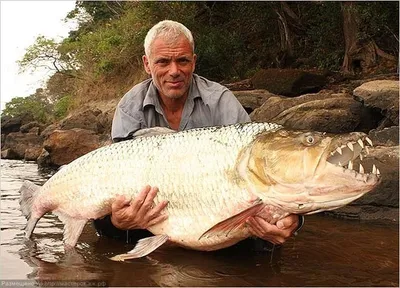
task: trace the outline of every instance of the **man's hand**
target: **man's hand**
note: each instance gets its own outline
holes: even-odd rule
[[[131,201],[120,195],[116,199],[112,204],[112,208],[111,221],[114,226],[120,229],[126,230],[135,229],[146,229],[151,226],[165,220],[168,216],[166,213],[160,213],[167,205],[169,201],[162,201],[153,208],[154,203],[153,201],[158,191],[157,187],[145,186],[135,198]]]
[[[270,224],[262,218],[257,216],[249,218],[247,222],[250,231],[253,235],[262,239],[278,245],[282,244],[295,232],[299,225],[299,215],[292,214],[280,220],[274,225]]]

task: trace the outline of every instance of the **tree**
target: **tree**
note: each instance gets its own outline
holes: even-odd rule
[[[28,47],[22,59],[23,60],[18,61],[21,71],[33,70],[33,71],[39,68],[44,68],[73,77],[77,77],[78,64],[75,60],[72,53],[68,53],[65,45],[61,47],[54,39],[50,39],[43,36],[37,36],[35,43]],[[64,51],[60,49],[64,47]]]
[[[343,30],[345,42],[345,49],[344,58],[342,66],[342,71],[346,73],[363,72],[367,72],[371,68],[378,65],[378,57],[386,59],[390,61],[396,62],[396,58],[380,49],[373,38],[368,36],[363,38],[360,37],[360,22],[361,24],[360,14],[356,3],[352,2],[341,2],[342,8],[343,26]]]
[[[33,119],[39,122],[45,123],[49,122],[52,118],[52,104],[48,100],[43,89],[37,89],[35,93],[27,97],[16,97],[7,102],[5,108],[2,112],[2,116],[9,116],[14,117],[21,116],[27,114],[31,115]]]

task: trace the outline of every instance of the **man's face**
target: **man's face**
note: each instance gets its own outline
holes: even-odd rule
[[[143,56],[143,61],[146,72],[152,76],[153,81],[161,96],[173,99],[180,98],[187,95],[189,88],[191,79],[195,68],[196,56],[192,51],[192,47],[186,37],[181,36],[175,41],[169,41],[162,38],[156,38],[153,42],[150,48],[150,57]]]

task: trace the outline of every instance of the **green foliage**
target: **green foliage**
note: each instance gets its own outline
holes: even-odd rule
[[[66,114],[68,103],[77,98],[101,99],[101,94],[107,93],[119,98],[121,89],[125,89],[144,74],[141,57],[144,53],[143,42],[148,29],[161,20],[168,19],[181,22],[191,30],[195,39],[195,49],[197,56],[196,73],[216,81],[249,78],[259,68],[275,67],[282,64],[281,56],[285,51],[281,17],[283,16],[289,29],[293,55],[289,61],[283,63],[283,67],[340,69],[344,54],[343,20],[340,2],[330,1],[292,2],[274,1],[184,1],[77,1],[75,9],[66,16],[79,22],[79,27],[60,43],[40,36],[27,52],[20,62],[21,68],[36,68],[51,63],[53,69],[59,71],[57,76],[49,80],[49,96],[55,104],[60,106],[56,115]],[[373,38],[381,48],[394,54],[398,54],[399,8],[398,2],[378,2],[356,2],[359,16],[360,40]],[[68,78],[59,75],[72,76]]]
[[[9,116],[14,117],[21,116],[26,114],[30,114],[34,120],[39,122],[46,123],[50,120],[51,117],[49,111],[49,103],[40,99],[34,95],[31,95],[27,97],[19,97],[13,98],[10,102],[6,103],[6,107],[2,112],[2,116]]]
[[[359,16],[360,24],[359,39],[367,41],[373,38],[379,47],[393,54],[398,54],[399,36],[399,1],[386,1],[382,2],[376,1],[367,1],[355,6]]]
[[[56,119],[61,119],[67,116],[68,111],[72,103],[72,98],[70,95],[66,95],[58,100],[54,105],[54,115]]]
[[[324,68],[335,70],[339,70],[343,59],[344,43],[340,2],[322,2],[317,5],[309,5],[307,10],[302,12],[303,18],[307,18],[306,34],[303,38],[302,48],[305,49],[297,53],[303,57],[311,59],[309,65],[313,67]]]

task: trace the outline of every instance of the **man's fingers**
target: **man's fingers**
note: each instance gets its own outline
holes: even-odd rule
[[[252,217],[248,219],[248,223],[252,229],[252,230],[256,232],[256,235],[260,237],[260,235],[266,234],[263,228],[260,224],[255,218],[256,217]]]
[[[148,222],[148,227],[150,227],[163,221],[167,219],[168,217],[168,215],[166,214],[162,214]]]
[[[112,211],[116,211],[121,209],[128,205],[129,205],[130,200],[125,198],[126,197],[122,195],[118,195],[115,200],[112,204]]]
[[[155,216],[157,217],[158,213],[159,215],[161,211],[168,205],[168,201],[161,201],[160,203],[155,206],[152,210],[150,214],[151,216]]]
[[[299,219],[297,215],[292,214],[288,216],[278,221],[277,220],[276,226],[281,229],[285,229],[297,227],[298,225]]]
[[[151,189],[151,186],[147,185],[148,186],[145,186],[131,202],[131,206],[132,210],[137,211],[139,210],[145,201],[147,196]]]
[[[146,196],[146,197],[142,205],[141,209],[145,209],[147,211],[144,211],[145,213],[151,209],[153,205],[154,202],[153,202],[158,192],[158,188],[156,187],[151,187],[151,188]]]

